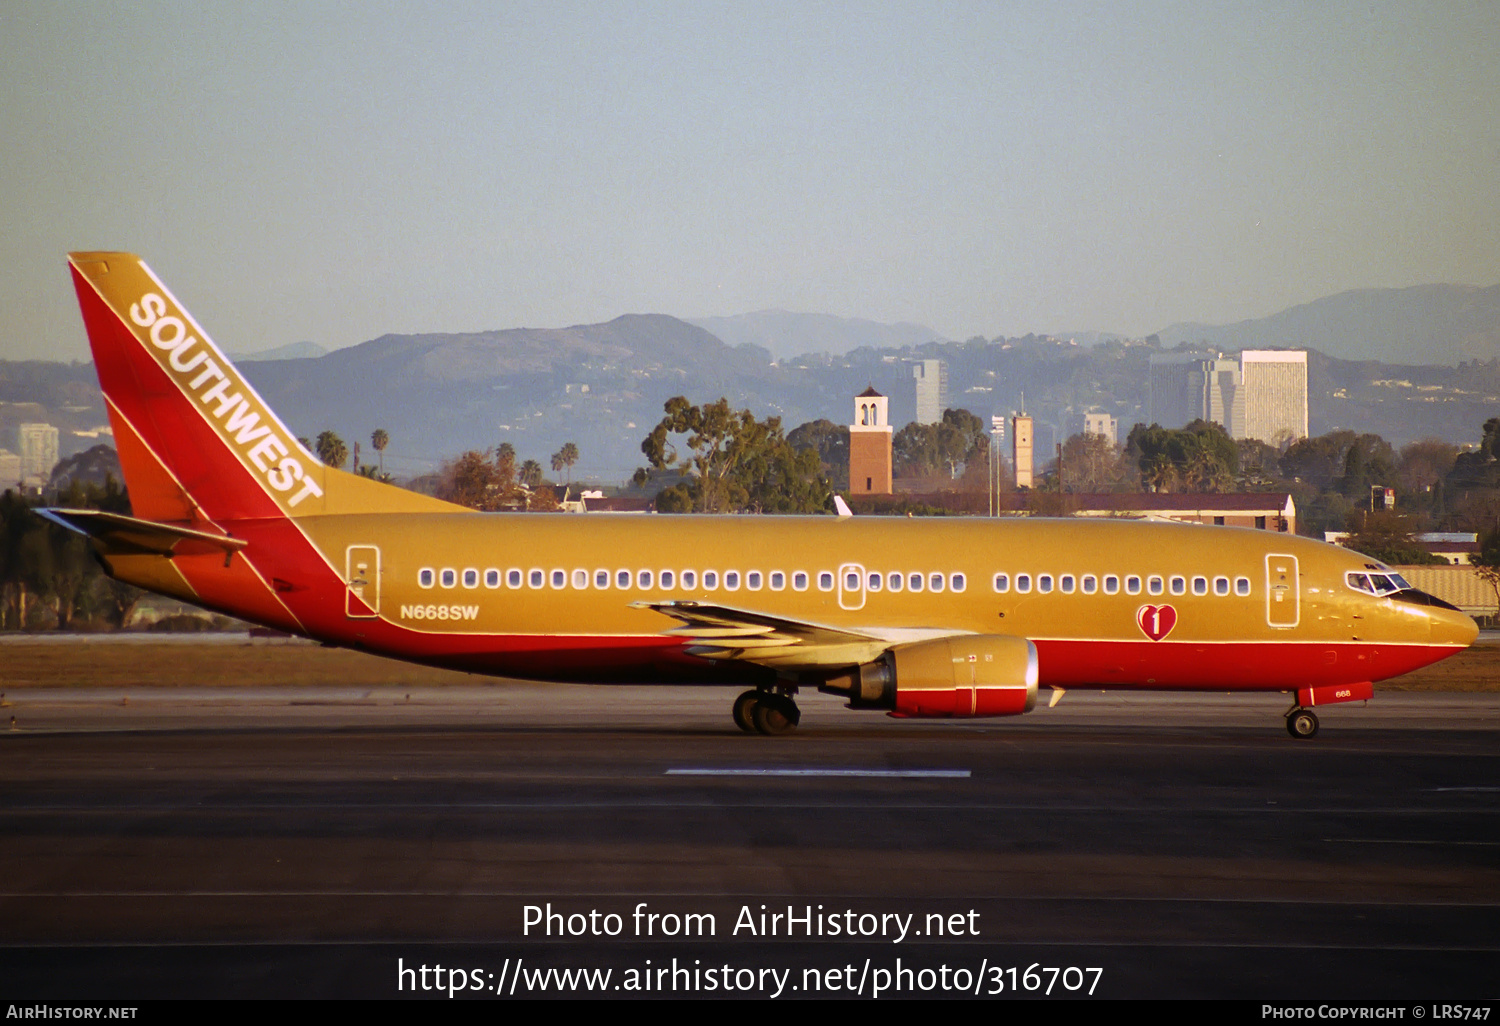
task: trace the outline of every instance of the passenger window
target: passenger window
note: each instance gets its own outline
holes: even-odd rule
[[[959,593],[966,591],[966,575],[962,573],[953,573],[949,577],[950,590]]]
[[[778,570],[770,573],[769,578],[770,588],[775,591],[785,590],[786,580],[784,572]]]
[[[911,573],[908,577],[908,589],[913,592],[921,592],[923,589],[923,575],[920,573]]]
[[[793,572],[792,583],[795,591],[803,591],[807,590],[809,583],[808,573],[802,571]]]
[[[746,574],[745,582],[748,590],[760,590],[763,583],[763,577],[761,571],[751,571]]]
[[[993,588],[996,593],[1005,593],[1009,591],[1010,585],[1008,575],[1003,573],[996,573],[993,579]]]
[[[707,590],[717,589],[719,585],[719,576],[717,571],[713,570],[708,570],[703,572],[702,576],[703,588]]]
[[[486,587],[492,589],[501,587],[501,572],[497,569],[486,569],[484,578]]]
[[[1186,593],[1186,580],[1180,576],[1173,576],[1170,580],[1170,590],[1172,595],[1181,595]]]
[[[582,569],[575,569],[572,574],[572,582],[573,588],[580,590],[588,589],[589,575],[587,571]]]
[[[1120,580],[1118,576],[1114,575],[1106,575],[1104,578],[1104,592],[1108,595],[1114,595],[1119,592],[1120,584]]]
[[[632,572],[627,569],[616,570],[615,579],[616,577],[616,587],[620,589],[630,589],[632,578]]]
[[[545,582],[545,572],[540,569],[532,569],[529,573],[529,587],[539,589],[543,587]]]
[[[474,588],[478,587],[479,581],[479,573],[477,569],[473,568],[466,568],[462,574],[462,580],[464,588]]]
[[[1030,575],[1024,574],[1018,574],[1015,579],[1015,588],[1018,593],[1025,594],[1031,592],[1031,579]]]
[[[1073,575],[1063,575],[1059,580],[1059,590],[1064,594],[1072,594],[1075,589],[1075,579]]]
[[[895,592],[901,592],[903,584],[903,575],[898,572],[892,572],[887,575],[887,580],[888,590]]]
[[[734,591],[739,589],[740,581],[740,572],[732,570],[724,573],[724,586],[726,590]]]
[[[1097,589],[1097,578],[1093,575],[1085,575],[1082,579],[1082,585],[1081,589],[1084,594],[1091,595],[1096,593]]]
[[[940,573],[930,573],[928,583],[929,591],[936,592],[942,592],[944,585],[944,576]]]
[[[1230,580],[1226,577],[1220,576],[1214,578],[1213,587],[1216,596],[1227,596],[1230,592]]]
[[[833,590],[834,582],[834,576],[832,572],[827,571],[823,571],[818,573],[818,586],[821,591],[828,592]]]
[[[1160,595],[1163,591],[1163,580],[1160,576],[1152,575],[1147,580],[1147,590],[1149,595]]]
[[[457,574],[455,570],[450,568],[443,568],[440,573],[440,582],[442,587],[447,588],[453,588],[457,582]]]
[[[1044,574],[1037,577],[1037,589],[1038,593],[1047,594],[1053,590],[1053,579],[1051,575]]]
[[[1251,583],[1249,579],[1245,577],[1237,577],[1235,583],[1236,594],[1240,596],[1249,596],[1251,593]]]
[[[610,571],[606,569],[599,569],[595,571],[594,580],[594,586],[599,589],[608,589],[610,585]],[[627,570],[625,586],[628,587],[629,579]]]
[[[877,572],[868,573],[867,580],[867,590],[877,592],[881,590],[883,581],[882,575]]]
[[[1125,581],[1126,593],[1132,595],[1136,595],[1140,593],[1141,589],[1141,577],[1134,575],[1128,575]]]
[[[567,581],[567,576],[566,571],[559,569],[554,569],[551,574],[551,586],[555,589],[561,589],[566,587]]]
[[[845,591],[853,592],[860,590],[860,575],[856,572],[846,572],[844,587]]]
[[[652,588],[653,574],[651,570],[639,570],[636,575],[636,584],[638,589],[648,589]]]
[[[521,588],[523,581],[523,574],[521,570],[517,568],[510,568],[506,574],[506,584],[508,588],[517,589]]]
[[[1192,582],[1192,589],[1194,595],[1202,596],[1208,594],[1208,582],[1205,577],[1195,576]]]
[[[667,569],[660,572],[659,577],[660,587],[664,589],[671,589],[675,586],[676,575],[673,570]]]
[[[433,586],[435,582],[435,571],[431,568],[422,568],[419,572],[419,586],[425,589]]]

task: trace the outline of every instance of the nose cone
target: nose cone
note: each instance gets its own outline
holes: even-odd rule
[[[1478,627],[1473,618],[1459,611],[1433,608],[1429,611],[1430,623],[1430,637],[1433,644],[1467,647],[1474,643],[1478,636]]]

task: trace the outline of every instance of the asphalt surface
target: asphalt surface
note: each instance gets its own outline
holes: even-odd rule
[[[1058,707],[1007,720],[913,722],[848,711],[829,696],[805,696],[802,730],[786,739],[741,735],[728,720],[732,691],[507,685],[443,689],[27,690],[0,709],[0,977],[9,1000],[128,1000],[173,997],[446,997],[453,986],[510,996],[1012,996],[1434,1001],[1495,999],[1500,979],[1500,695],[1398,694],[1324,710],[1318,738],[1294,742],[1282,727],[1283,696],[1068,694]],[[597,972],[565,981],[548,970]]]

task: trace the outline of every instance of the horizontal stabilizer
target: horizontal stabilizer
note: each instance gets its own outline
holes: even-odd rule
[[[248,545],[244,540],[185,527],[155,522],[103,511],[43,508],[35,510],[38,514],[61,526],[86,536],[99,543],[107,554],[154,554],[167,556],[208,554],[217,551],[231,554]]]

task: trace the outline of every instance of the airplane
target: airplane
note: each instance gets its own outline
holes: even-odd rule
[[[104,568],[117,579],[267,627],[359,651],[476,673],[557,682],[702,684],[745,687],[732,704],[733,721],[745,732],[780,735],[798,726],[801,688],[841,695],[852,709],[882,710],[895,717],[991,717],[1028,713],[1045,686],[1055,703],[1068,688],[1294,693],[1285,726],[1296,739],[1318,733],[1317,705],[1371,699],[1373,683],[1448,657],[1477,639],[1475,621],[1363,555],[1309,539],[1257,530],[1116,520],[737,516],[609,516],[484,513],[322,465],[271,410],[156,275],[132,253],[78,252],[69,261],[132,505],[132,515],[50,508],[43,515],[88,537]]]

